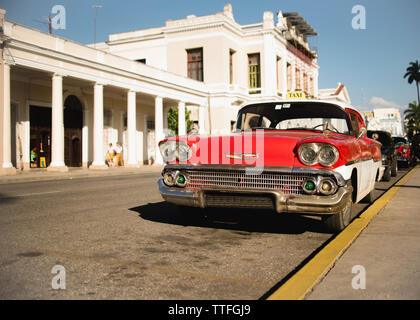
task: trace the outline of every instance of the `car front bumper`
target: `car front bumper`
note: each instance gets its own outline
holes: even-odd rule
[[[253,190],[248,189],[244,190],[238,189],[203,188],[199,190],[192,190],[175,187],[167,187],[161,178],[158,182],[159,191],[164,199],[168,202],[178,205],[198,207],[202,208],[209,207],[225,207],[256,208],[273,209],[279,213],[296,213],[318,215],[333,215],[343,210],[348,204],[352,196],[353,188],[350,183],[340,186],[334,194],[329,196],[311,195],[304,195],[286,194],[281,191],[275,190],[261,190],[257,189]]]

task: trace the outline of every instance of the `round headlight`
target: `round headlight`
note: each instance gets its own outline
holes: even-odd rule
[[[170,140],[163,142],[159,145],[159,149],[162,156],[164,162],[170,162],[175,160],[176,156],[176,141]]]
[[[318,155],[318,159],[319,163],[323,166],[330,166],[334,165],[337,161],[339,156],[339,152],[335,146],[326,144],[320,150]]]
[[[300,146],[299,149],[298,153],[301,160],[305,165],[313,165],[317,163],[318,149],[318,148],[317,144],[313,143],[308,143]]]
[[[173,186],[175,183],[175,179],[173,173],[168,171],[169,172],[165,172],[163,176],[164,182],[165,184],[169,186]]]
[[[192,154],[192,150],[191,149],[187,143],[183,141],[168,140],[164,142],[163,142],[159,145],[159,149],[163,158],[164,162],[170,162],[175,160],[176,159],[179,161],[186,161],[191,158]]]
[[[180,172],[178,172],[175,177],[175,184],[180,187],[185,187],[186,183],[187,185],[187,180],[188,180],[186,175]]]
[[[320,193],[324,195],[330,195],[334,193],[337,189],[337,186],[333,180],[329,178],[326,178],[321,180],[319,188]]]
[[[317,188],[315,179],[311,178],[306,178],[302,183],[302,187],[305,192],[305,193],[310,194],[315,194]]]
[[[186,142],[180,141],[179,142],[178,147],[176,151],[176,158],[180,161],[186,161],[191,158],[192,154],[192,151],[190,147]]]

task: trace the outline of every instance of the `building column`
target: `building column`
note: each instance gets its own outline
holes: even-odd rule
[[[0,147],[0,174],[15,174],[17,169],[13,167],[11,160],[11,111],[10,88],[10,65],[2,61],[1,68],[1,78],[0,82],[1,86],[0,97],[1,97],[0,108],[0,118],[1,122],[0,127],[0,140],[1,138]]]
[[[127,139],[128,148],[127,153],[128,151],[127,166],[130,167],[138,167],[138,165],[136,157],[137,153],[136,142],[136,91],[129,90],[127,94]]]
[[[51,142],[51,162],[47,170],[50,171],[67,171],[68,169],[64,162],[64,124],[63,101],[63,76],[58,74],[54,74],[52,78],[52,109]]]
[[[82,165],[85,169],[86,168],[88,167],[89,157],[89,129],[90,113],[89,108],[88,110],[86,106],[83,110],[83,118],[82,139]]]
[[[205,132],[205,107],[203,106],[199,106],[199,134],[204,134]]]
[[[163,124],[163,98],[159,96],[158,95],[155,99],[155,163],[159,164],[163,164],[163,160],[159,150],[159,146],[158,145],[160,141],[164,139]]]
[[[178,104],[178,135],[184,135],[186,134],[186,130],[185,111],[185,102],[180,101]]]
[[[264,86],[263,93],[264,95],[273,96],[277,95],[276,83],[277,85],[276,72],[276,58],[274,46],[274,37],[272,33],[267,33],[263,35],[264,51],[264,82],[263,86]]]
[[[315,70],[314,73],[313,80],[314,90],[314,94],[315,98],[318,98],[319,93],[318,92],[318,70]]]
[[[103,145],[103,125],[104,121],[103,114],[104,116],[103,99],[103,84],[95,83],[94,88],[94,97],[93,120],[93,160],[92,164],[89,169],[105,169],[109,168],[105,165],[105,157]]]

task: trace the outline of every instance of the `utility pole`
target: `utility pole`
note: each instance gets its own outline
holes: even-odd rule
[[[102,6],[100,5],[93,5],[92,8],[94,8],[94,48],[96,48],[96,20],[97,10],[98,8],[102,8]]]

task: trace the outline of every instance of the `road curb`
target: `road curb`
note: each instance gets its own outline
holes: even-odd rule
[[[149,169],[128,170],[116,171],[102,171],[104,172],[96,171],[92,172],[87,170],[83,171],[79,171],[62,173],[46,173],[48,172],[33,174],[24,174],[5,176],[0,176],[0,185],[9,184],[47,181],[64,180],[84,178],[90,178],[111,177],[133,175],[152,174],[161,172],[162,168],[153,168]]]
[[[312,289],[329,271],[344,252],[367,226],[370,222],[386,205],[395,195],[400,188],[400,186],[405,184],[420,166],[418,164],[399,180],[386,192],[371,205],[348,226],[332,240],[301,268],[289,279],[268,297],[267,300],[302,300]]]

